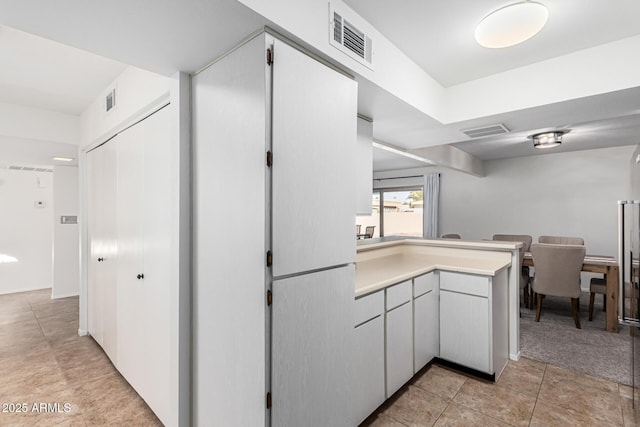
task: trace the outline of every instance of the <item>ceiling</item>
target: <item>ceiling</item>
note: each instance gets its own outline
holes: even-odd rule
[[[476,43],[474,37],[475,28],[481,19],[499,7],[518,2],[514,0],[453,0],[443,1],[405,0],[400,3],[386,0],[343,0],[443,86],[447,87],[598,45],[640,34],[638,19],[640,15],[640,3],[636,0],[618,0],[614,3],[600,0],[564,0],[560,1],[538,0],[548,8],[549,17],[546,25],[538,35],[520,45],[505,49],[486,49]]]
[[[97,2],[67,0],[64,8],[54,1],[24,0],[2,10],[0,24],[21,29],[0,28],[0,102],[25,104],[78,115],[127,64],[169,76],[177,70],[193,72],[221,54],[264,25],[274,25],[236,0],[152,0]],[[507,0],[445,1],[406,0],[401,3],[376,0],[344,0],[360,15],[365,18],[398,48],[449,91],[464,84],[584,49],[640,34],[640,3],[635,0],[616,0],[615,5],[601,0],[538,0],[549,7],[549,21],[541,33],[520,45],[500,50],[485,49],[476,45],[473,35],[475,24],[490,12],[511,2]],[[565,101],[489,115],[482,115],[452,123],[442,123],[359,76],[359,112],[374,119],[374,139],[408,150],[435,145],[451,144],[483,160],[542,154],[550,151],[533,149],[527,136],[540,131],[559,128],[572,129],[556,152],[640,143],[640,91],[636,87],[584,97],[577,96]],[[512,132],[498,137],[469,139],[461,130],[502,122]],[[374,170],[415,167],[417,162],[376,151],[374,155]],[[495,93],[504,98],[510,94]]]
[[[0,98],[0,102],[15,104],[51,110],[73,115],[80,115],[95,98],[126,68],[125,64],[88,52],[5,26],[0,26]]]

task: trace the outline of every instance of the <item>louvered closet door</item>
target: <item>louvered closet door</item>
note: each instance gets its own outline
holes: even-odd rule
[[[272,191],[273,276],[280,276],[354,262],[355,258],[355,240],[353,226],[355,219],[355,184],[354,158],[357,118],[357,83],[276,39],[274,45],[272,126],[273,144]]]

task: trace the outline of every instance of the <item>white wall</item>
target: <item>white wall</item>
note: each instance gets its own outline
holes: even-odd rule
[[[81,134],[82,146],[97,142],[102,142],[122,129],[129,119],[137,116],[142,112],[158,102],[162,97],[166,97],[170,89],[171,79],[154,73],[130,66],[113,82],[109,85],[103,91],[81,115]],[[114,87],[116,91],[116,106],[107,113],[105,106],[105,97]]]
[[[632,155],[630,161],[629,165],[630,171],[630,189],[629,198],[635,200],[640,200],[640,145],[637,145]]]
[[[55,166],[53,174],[53,232],[54,246],[53,275],[52,298],[62,298],[79,294],[79,229],[77,224],[61,224],[61,216],[79,216],[78,199],[79,195],[78,178],[78,168],[74,166]]]
[[[50,288],[52,284],[53,216],[53,196],[52,181],[53,177],[51,172],[40,172],[0,169],[0,253],[17,258],[18,262],[8,263],[0,263],[0,294],[46,288]],[[33,205],[38,201],[42,201],[44,207],[38,209]]]
[[[485,162],[486,177],[478,178],[455,172],[443,172],[441,178],[440,209],[440,233],[459,233],[466,239],[478,239],[489,238],[496,233],[533,235],[535,242],[540,235],[580,236],[584,238],[588,253],[617,256],[617,200],[626,198],[629,192],[629,161],[635,146],[623,146],[610,148],[533,156]]]
[[[0,102],[0,135],[11,137],[15,137],[27,140],[45,141],[79,145],[80,141],[80,118],[76,116],[42,109],[18,105],[3,103]]]
[[[469,240],[490,239],[493,234],[530,234],[535,243],[540,235],[583,236],[588,254],[617,256],[617,201],[628,198],[630,193],[630,164],[635,145],[486,161],[485,166],[486,177],[481,178],[442,168],[427,168],[374,173],[374,178],[415,175],[422,173],[441,172],[439,223],[439,234],[456,233]],[[589,275],[583,273],[582,287],[587,290]],[[635,180],[640,176],[640,171],[635,174]]]

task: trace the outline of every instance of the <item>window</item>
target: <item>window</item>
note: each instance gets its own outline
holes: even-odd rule
[[[365,233],[366,226],[375,226],[373,237],[392,236],[406,236],[423,237],[423,187],[419,187],[394,188],[374,190],[372,197],[372,216],[357,216],[357,224],[361,225],[361,233]]]

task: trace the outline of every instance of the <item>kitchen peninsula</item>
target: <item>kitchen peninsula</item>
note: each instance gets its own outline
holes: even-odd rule
[[[490,379],[498,379],[509,358],[519,359],[519,286],[520,270],[519,249],[521,243],[509,242],[381,238],[358,243],[356,262],[355,303],[356,380],[359,390],[367,390],[359,395],[357,421],[362,421],[432,359],[470,369]]]

